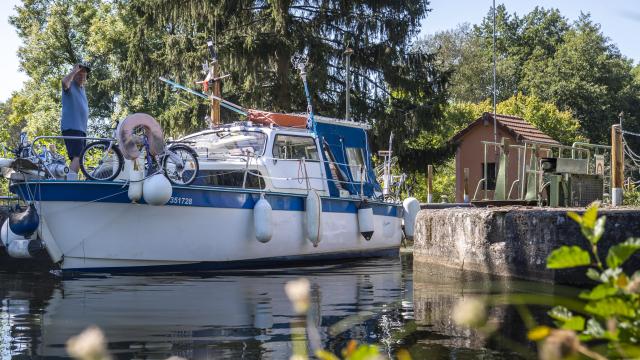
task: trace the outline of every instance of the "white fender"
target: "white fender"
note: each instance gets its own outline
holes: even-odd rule
[[[17,239],[10,242],[7,247],[7,254],[13,258],[20,258],[25,259],[32,258],[32,256],[29,252],[29,243],[33,240],[28,240],[23,238],[21,239]]]
[[[362,235],[367,241],[370,240],[374,232],[374,218],[373,209],[367,205],[359,207],[357,215],[358,221],[358,226],[359,230]]]
[[[138,171],[134,167],[134,161],[125,160],[125,171],[127,172],[129,180],[128,196],[131,201],[135,203],[139,201],[142,197],[143,187],[142,179],[144,178],[144,172],[142,167],[138,167]]]
[[[9,167],[12,165],[15,159],[4,158],[0,158],[0,168]]]
[[[15,240],[20,240],[25,238],[12,232],[9,226],[9,221],[7,218],[0,229],[0,238],[5,247],[8,247],[8,244]]]
[[[255,205],[253,210],[254,220],[254,226],[256,239],[262,243],[266,243],[270,241],[272,237],[272,208],[268,201],[264,198],[264,194],[261,194],[261,198],[259,200]]]
[[[142,193],[145,203],[156,206],[166,204],[170,199],[172,195],[172,188],[171,184],[167,178],[162,174],[158,173],[144,180],[143,185]]]
[[[315,190],[311,190],[307,196],[305,204],[305,217],[307,237],[312,243],[314,247],[317,247],[320,240],[320,219],[322,211],[321,199],[319,195]]]
[[[403,215],[404,225],[404,229],[405,235],[409,240],[413,240],[414,235],[415,231],[415,222],[417,215],[420,210],[420,203],[416,198],[410,197],[403,201],[404,217]]]

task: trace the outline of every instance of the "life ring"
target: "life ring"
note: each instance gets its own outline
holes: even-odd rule
[[[162,129],[157,121],[150,115],[143,113],[136,113],[129,116],[119,123],[116,133],[119,146],[122,151],[124,157],[129,160],[136,160],[141,154],[139,149],[140,141],[140,137],[133,132],[142,128],[147,138],[150,155],[155,156],[164,152],[165,146],[164,138]]]

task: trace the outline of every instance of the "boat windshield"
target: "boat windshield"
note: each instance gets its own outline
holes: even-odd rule
[[[267,134],[257,131],[235,130],[221,130],[213,132],[197,135],[183,139],[187,142],[194,148],[200,157],[209,158],[219,158],[228,156],[259,155],[263,154],[267,138]]]

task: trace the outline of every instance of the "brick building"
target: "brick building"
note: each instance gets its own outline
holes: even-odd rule
[[[482,141],[494,141],[493,128],[493,114],[485,112],[482,116],[452,137],[451,141],[457,145],[456,156],[456,202],[462,202],[464,198],[463,172],[465,167],[469,169],[469,198],[473,199],[478,183],[483,178],[484,154]],[[539,130],[522,118],[513,116],[496,114],[498,142],[503,138],[507,138],[511,144],[523,145],[522,141],[532,141],[555,145],[559,143]],[[487,146],[487,157],[488,189],[495,189],[497,153],[493,147]],[[509,155],[507,180],[508,188],[518,177],[518,151],[511,151]],[[484,194],[481,190],[477,198],[482,199]],[[489,191],[489,198],[493,198],[493,191]]]

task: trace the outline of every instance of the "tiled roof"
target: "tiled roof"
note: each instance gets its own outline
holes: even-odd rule
[[[511,134],[519,141],[525,140],[538,142],[557,145],[560,143],[539,130],[527,121],[522,118],[514,116],[500,114],[496,114],[496,119],[499,126]],[[482,116],[465,128],[453,136],[452,141],[457,142],[468,132],[473,128],[479,124],[482,124],[484,121],[493,122],[493,114],[485,112]]]

